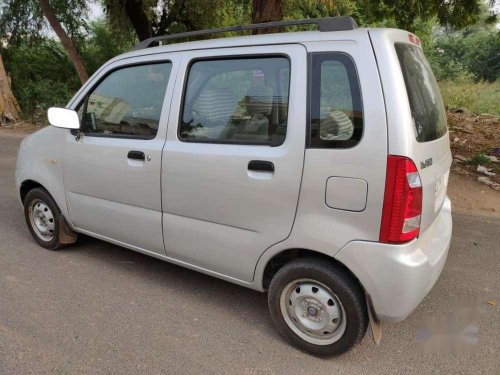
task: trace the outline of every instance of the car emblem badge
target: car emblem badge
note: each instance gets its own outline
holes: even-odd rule
[[[421,169],[427,168],[428,167],[432,165],[433,163],[432,157],[425,160],[426,161],[421,161],[420,164]]]

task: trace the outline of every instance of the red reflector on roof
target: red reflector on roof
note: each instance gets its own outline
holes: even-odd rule
[[[408,36],[409,41],[412,43],[417,44],[415,45],[420,45],[421,43],[420,39],[416,36],[413,34],[409,33]]]

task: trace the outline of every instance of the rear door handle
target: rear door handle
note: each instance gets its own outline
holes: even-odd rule
[[[248,163],[248,170],[252,171],[267,172],[274,172],[275,168],[273,163],[268,161],[257,160],[253,160]]]
[[[128,159],[139,160],[145,160],[145,156],[144,152],[140,151],[129,151],[128,154]]]

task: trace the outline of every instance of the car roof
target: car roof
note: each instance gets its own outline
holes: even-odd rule
[[[130,51],[116,57],[111,61],[127,58],[151,55],[163,53],[207,49],[221,48],[240,47],[260,45],[287,44],[311,42],[317,41],[354,40],[367,36],[368,28],[357,28],[353,30],[327,32],[313,31],[292,32],[254,35],[209,39],[194,41],[190,42],[176,43]]]

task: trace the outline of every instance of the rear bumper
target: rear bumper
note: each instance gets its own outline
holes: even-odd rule
[[[434,285],[442,271],[446,260],[451,239],[452,230],[451,201],[446,197],[440,213],[432,225],[417,239],[407,244],[399,245],[393,245],[374,242],[356,241],[351,242],[339,251],[335,257],[353,272],[358,278],[371,299],[376,316],[379,320],[396,322],[405,319],[418,305]]]

